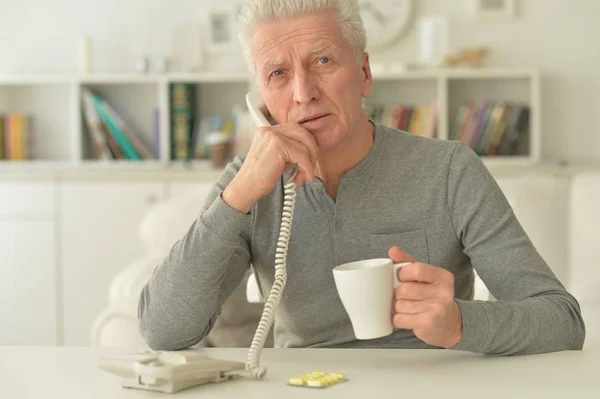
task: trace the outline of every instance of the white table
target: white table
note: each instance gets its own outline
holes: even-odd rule
[[[264,349],[260,362],[269,368],[264,380],[241,379],[196,387],[174,394],[167,394],[121,388],[120,379],[96,367],[96,359],[101,354],[107,354],[106,350],[80,347],[0,347],[0,397],[9,399],[26,398],[59,398],[63,399],[104,398],[110,399],[175,397],[180,398],[363,398],[503,398],[600,398],[600,350],[572,351],[530,356],[510,357],[493,357],[453,351],[433,350]],[[287,386],[287,380],[291,377],[317,370],[344,373],[350,381],[322,390]],[[210,356],[224,359],[246,361],[246,349],[205,349]]]

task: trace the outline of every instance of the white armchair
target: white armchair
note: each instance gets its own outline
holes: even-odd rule
[[[148,280],[160,259],[148,256],[138,259],[113,278],[109,291],[109,302],[107,306],[94,320],[91,330],[91,342],[93,346],[110,347],[147,348],[145,341],[139,332],[137,317],[137,306],[139,295],[144,284]]]

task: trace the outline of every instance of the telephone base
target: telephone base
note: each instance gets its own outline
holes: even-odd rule
[[[218,383],[230,380],[245,374],[245,364],[240,362],[214,359],[197,350],[183,350],[181,351],[148,351],[101,358],[98,363],[98,367],[110,373],[121,377],[122,388],[138,389],[167,393],[173,393],[196,386],[209,383]]]
[[[175,393],[183,390],[210,383],[218,383],[232,379],[238,376],[231,375],[226,377],[219,378],[219,377],[203,379],[198,379],[186,381],[169,381],[165,380],[157,381],[153,381],[149,383],[142,378],[122,378],[122,388],[145,390],[166,393]]]

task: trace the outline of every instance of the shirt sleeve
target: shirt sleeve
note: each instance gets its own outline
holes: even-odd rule
[[[166,257],[156,268],[153,274],[141,292],[138,305],[139,330],[151,349],[158,350],[177,350],[191,347],[208,335],[212,328],[223,304],[243,279],[250,265],[250,249],[249,238],[252,213],[243,214],[228,205],[221,197],[222,192],[239,170],[243,162],[238,158],[229,164],[211,191],[198,218],[192,223],[188,231],[172,248]]]
[[[475,152],[463,143],[457,143],[450,164],[448,176],[447,205],[454,230],[473,266],[494,297],[497,301],[478,301],[456,300],[461,311],[463,327],[462,341],[453,349],[481,353],[504,355],[530,354],[582,348],[585,337],[585,328],[578,302],[563,286],[537,251],[524,231],[502,191]]]

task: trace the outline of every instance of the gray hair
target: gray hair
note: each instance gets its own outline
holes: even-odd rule
[[[238,19],[238,38],[241,46],[244,59],[251,72],[255,73],[252,55],[252,37],[254,28],[257,23],[264,21],[272,21],[284,18],[292,18],[303,15],[315,13],[326,10],[334,12],[342,31],[360,65],[362,55],[366,48],[366,32],[360,14],[359,0],[249,0],[248,4],[241,9]]]

